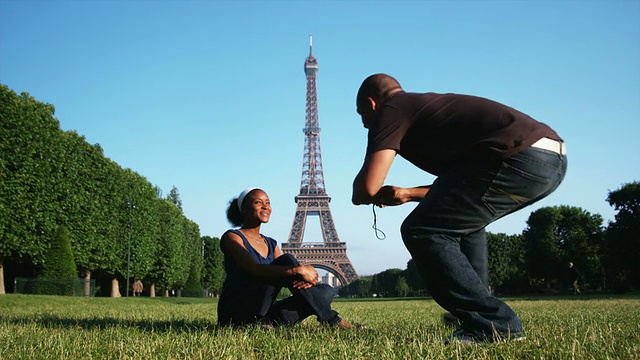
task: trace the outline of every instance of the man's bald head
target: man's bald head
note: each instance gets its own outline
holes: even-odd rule
[[[394,94],[402,90],[402,88],[396,79],[386,74],[375,74],[366,78],[360,86],[357,96],[357,103],[360,103],[368,98],[372,98],[378,102],[383,103]]]

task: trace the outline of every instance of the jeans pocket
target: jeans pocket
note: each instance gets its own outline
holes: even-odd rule
[[[522,167],[520,168],[505,162],[497,173],[495,178],[482,196],[482,201],[486,207],[496,219],[508,214],[530,204],[538,199],[550,187],[550,181],[547,177],[537,174],[533,171],[528,171],[527,167],[537,168],[537,166],[527,162],[521,162]]]
[[[546,186],[550,182],[545,171],[545,175],[539,175],[540,171],[536,171],[545,168],[554,172],[557,171],[557,167],[547,163],[541,162],[538,160],[523,156],[521,157],[513,157],[504,162],[500,171],[506,173],[512,173],[517,176],[516,181],[520,178],[520,180],[536,182]]]

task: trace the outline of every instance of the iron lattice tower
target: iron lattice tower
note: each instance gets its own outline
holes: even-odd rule
[[[310,35],[310,55],[306,58],[304,69],[307,80],[305,126],[303,130],[304,136],[304,150],[300,193],[295,198],[297,206],[291,231],[287,242],[282,244],[282,251],[293,255],[302,263],[329,271],[338,278],[344,286],[359,277],[346,254],[346,243],[340,241],[334,224],[329,205],[331,198],[326,192],[322,165],[316,84],[316,77],[318,70],[318,63],[312,52],[312,39]],[[322,232],[323,242],[303,242],[307,217],[318,215]]]

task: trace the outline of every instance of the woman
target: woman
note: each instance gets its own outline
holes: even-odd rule
[[[257,323],[267,325],[293,325],[314,314],[321,324],[349,328],[353,325],[339,317],[337,312],[331,309],[334,291],[331,287],[325,284],[318,284],[318,272],[310,265],[301,265],[291,254],[283,254],[274,239],[260,234],[261,225],[269,221],[272,210],[268,196],[262,189],[250,188],[240,193],[238,197],[231,201],[227,210],[227,218],[232,225],[241,228],[229,230],[222,235],[221,246],[224,257],[226,275],[218,306],[218,323],[222,325],[240,325]],[[290,289],[292,296],[277,302],[276,297],[283,286]]]

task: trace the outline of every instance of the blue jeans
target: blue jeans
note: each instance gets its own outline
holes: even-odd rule
[[[487,288],[487,244],[485,227],[493,221],[542,199],[554,191],[564,178],[567,166],[566,156],[542,149],[530,148],[509,158],[467,162],[456,166],[436,179],[426,196],[404,221],[401,227],[403,241],[423,275],[430,293],[438,304],[459,318],[466,333],[491,340],[495,338],[519,335],[523,330],[522,322],[507,304],[491,295]]]
[[[292,285],[291,279],[284,282],[271,286],[272,290],[272,303],[265,317],[267,319],[279,325],[292,325],[297,323],[314,314],[320,323],[326,324],[331,326],[335,325],[341,321],[341,319],[336,311],[330,307],[335,295],[335,290],[327,284],[319,284],[307,289],[295,289]],[[283,254],[270,264],[289,266],[297,266],[300,264],[295,257],[289,254]],[[288,287],[292,294],[289,298],[273,302],[282,287]]]

